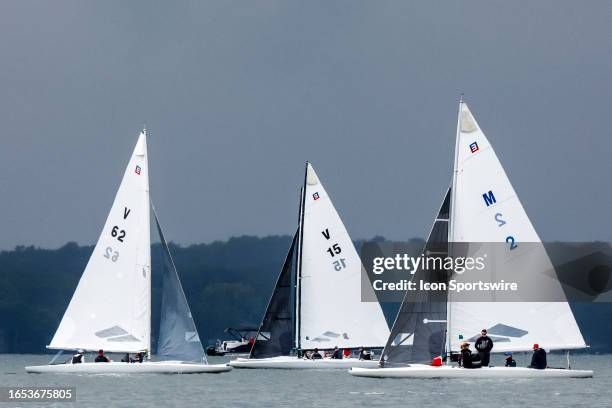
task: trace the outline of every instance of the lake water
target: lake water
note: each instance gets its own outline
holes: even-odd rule
[[[45,364],[51,359],[44,355],[0,355],[0,386],[75,386],[77,393],[77,403],[46,403],[45,406],[66,407],[186,407],[190,406],[211,407],[324,407],[345,408],[358,406],[391,407],[495,407],[573,407],[577,406],[612,407],[612,355],[578,355],[573,357],[573,369],[594,369],[595,377],[591,379],[445,380],[368,379],[351,377],[345,370],[233,370],[225,374],[163,375],[84,375],[62,374],[26,374],[23,366]],[[565,366],[565,356],[549,355],[549,366]],[[529,357],[518,353],[515,357],[520,365],[526,365]],[[211,363],[225,362],[228,358],[211,358]],[[491,364],[500,364],[502,359],[496,355]],[[22,403],[24,407],[42,405],[35,403]],[[0,406],[15,406],[8,403]]]

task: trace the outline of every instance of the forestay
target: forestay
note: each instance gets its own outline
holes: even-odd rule
[[[539,237],[525,211],[492,147],[465,103],[461,103],[458,122],[454,180],[451,207],[451,223],[449,241],[457,243],[469,243],[466,256],[482,257],[485,246],[481,243],[502,243],[504,250],[488,260],[490,271],[495,271],[496,266],[511,267],[518,271],[527,270],[534,275],[533,286],[556,296],[547,297],[564,299],[562,289],[558,281],[542,272],[553,268]],[[486,328],[496,344],[493,352],[530,350],[534,342],[538,343],[549,349],[568,349],[586,347],[568,302],[453,302],[451,292],[449,309],[451,350],[458,351],[461,341],[473,342],[481,329]]]
[[[146,133],[144,130],[139,137],[101,234],[60,324],[48,348],[57,349],[77,349],[131,352],[150,350],[150,236],[149,213],[149,184]]]
[[[361,261],[345,227],[312,166],[307,164],[303,207],[301,260],[300,277],[298,329],[299,333],[299,348],[304,349],[342,347],[340,348],[373,347],[383,347],[389,335],[389,330],[379,302],[361,302],[361,280],[367,276],[363,274]],[[364,287],[373,290],[367,282]]]
[[[159,332],[156,356],[164,360],[174,360],[200,362],[206,362],[206,356],[181,284],[179,279],[177,270],[161,228],[155,209],[153,208],[157,228],[161,243],[163,254],[162,297]]]

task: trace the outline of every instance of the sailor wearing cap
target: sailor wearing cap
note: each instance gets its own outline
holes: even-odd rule
[[[505,352],[504,355],[506,356],[505,359],[505,366],[508,367],[516,367],[516,362],[513,358],[512,352]]]

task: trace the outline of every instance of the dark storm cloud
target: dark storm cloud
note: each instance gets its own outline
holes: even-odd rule
[[[297,196],[305,159],[312,161],[354,238],[379,234],[397,239],[426,235],[451,176],[458,95],[463,91],[482,128],[486,131],[537,229],[544,239],[575,240],[612,239],[611,136],[609,122],[612,62],[610,49],[612,6],[606,1],[474,2],[345,1],[299,2],[271,1],[229,2],[51,2],[7,1],[0,3],[0,115],[2,148],[0,152],[0,249],[30,243],[52,248],[72,239],[84,244],[96,241],[142,123],[150,129],[151,192],[169,239],[184,243],[223,239],[233,235],[292,233],[297,220]]]

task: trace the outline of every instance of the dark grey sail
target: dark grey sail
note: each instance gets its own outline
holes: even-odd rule
[[[255,342],[251,350],[249,358],[265,358],[284,355],[288,355],[293,346],[293,331],[294,327],[293,314],[293,306],[291,301],[292,289],[292,280],[295,248],[297,243],[297,232],[296,232],[275,286],[274,290],[261,323]]]
[[[444,353],[446,332],[447,306],[447,291],[411,291],[407,292],[401,305],[380,361],[381,366],[389,367],[414,363],[430,363],[433,357],[440,356]],[[449,188],[428,237],[423,253],[435,267],[417,270],[412,279],[415,283],[421,280],[431,282],[447,282],[447,272],[437,264],[444,262],[434,262],[432,258],[439,258],[443,259],[448,256],[448,235],[450,196]]]
[[[161,242],[163,254],[162,295],[160,318],[160,325],[156,355],[161,359],[200,362],[206,362],[206,356],[194,322],[172,258],[166,241],[163,234],[156,214],[153,207],[155,219]]]

